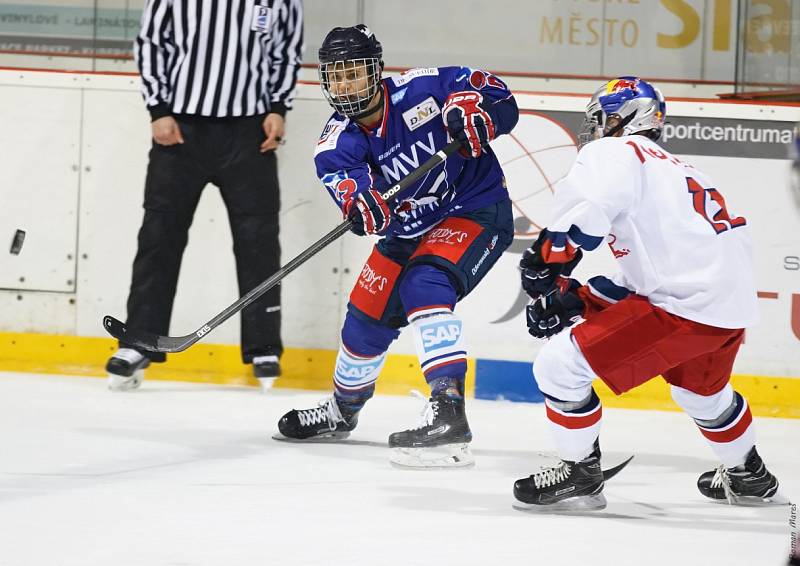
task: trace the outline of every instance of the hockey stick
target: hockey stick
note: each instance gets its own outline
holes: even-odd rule
[[[107,332],[125,344],[146,351],[171,353],[184,351],[229,318],[249,305],[278,283],[294,270],[349,230],[352,223],[347,219],[293,259],[267,279],[214,317],[193,333],[180,337],[161,336],[154,333],[133,328],[129,328],[122,322],[111,316],[104,316],[103,325]],[[435,167],[441,164],[461,147],[460,141],[454,140],[405,177],[382,194],[382,198],[388,202],[398,193],[417,181]]]
[[[604,481],[607,481],[612,478],[616,475],[630,463],[634,456],[632,454],[629,458],[620,464],[611,468],[602,471]]]

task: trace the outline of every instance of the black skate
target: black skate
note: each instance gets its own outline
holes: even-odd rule
[[[463,398],[455,398],[443,395],[436,395],[427,400],[421,416],[420,422],[416,428],[391,434],[389,438],[389,446],[394,450],[390,462],[398,467],[424,468],[451,467],[466,467],[474,465],[474,459],[467,445],[473,439],[465,413],[465,402]]]
[[[120,348],[108,361],[106,365],[106,370],[109,374],[108,381],[108,388],[113,391],[125,391],[135,389],[139,387],[143,381],[144,371],[150,364],[150,360],[138,351],[130,348]]]
[[[358,418],[358,411],[349,411],[344,407],[339,406],[334,395],[320,402],[317,407],[304,410],[298,410],[294,409],[285,414],[278,422],[278,426],[281,436],[275,435],[275,439],[300,441],[316,439],[345,439],[356,426]]]
[[[561,461],[555,466],[544,468],[528,477],[515,481],[513,493],[516,499],[526,505],[514,504],[517,509],[551,512],[598,510],[604,509],[608,505],[602,492],[604,487],[604,476],[601,468],[599,443],[595,442],[594,451],[581,462]]]
[[[777,478],[768,471],[754,446],[748,454],[745,464],[734,468],[726,468],[720,465],[716,470],[703,473],[697,481],[698,488],[703,495],[714,500],[726,500],[731,504],[755,504],[762,503],[785,504],[790,502],[778,492],[779,484]]]

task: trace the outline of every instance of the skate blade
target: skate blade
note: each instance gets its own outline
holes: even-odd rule
[[[458,443],[424,448],[393,448],[390,460],[392,466],[403,469],[433,469],[456,468],[466,468],[474,466],[475,460],[467,443]]]
[[[533,513],[544,514],[569,514],[573,513],[577,514],[594,511],[599,511],[605,509],[607,505],[607,501],[603,493],[601,493],[591,495],[575,497],[567,499],[551,504],[542,505],[538,504],[530,504],[519,501],[515,501],[512,505],[517,510]]]
[[[338,431],[319,435],[304,439],[290,438],[278,432],[272,435],[272,439],[279,441],[293,443],[304,443],[309,444],[318,443],[322,444],[329,443],[334,443],[345,440],[350,436],[350,432]]]
[[[770,497],[748,496],[734,496],[732,500],[724,499],[713,499],[714,502],[718,504],[739,506],[744,507],[765,507],[779,505],[788,505],[792,503],[787,496],[783,495],[781,491],[778,491]]]
[[[133,375],[128,377],[109,373],[107,383],[109,390],[117,392],[128,391],[139,388],[138,387],[142,384],[145,370],[141,369],[133,373]]]
[[[264,394],[268,393],[273,388],[274,384],[278,377],[266,377],[262,378],[258,378],[261,393]]]

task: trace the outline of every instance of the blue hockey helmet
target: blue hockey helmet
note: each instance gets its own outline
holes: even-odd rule
[[[336,27],[327,34],[319,50],[319,78],[324,95],[333,108],[342,115],[354,118],[363,117],[375,111],[379,106],[370,104],[379,88],[381,75],[383,68],[382,47],[372,31],[364,23],[349,27]]]
[[[581,146],[595,139],[615,135],[621,131],[624,135],[641,134],[657,141],[663,130],[666,113],[665,99],[659,90],[648,82],[633,76],[624,76],[608,82],[595,92],[587,106],[585,118],[579,141]]]

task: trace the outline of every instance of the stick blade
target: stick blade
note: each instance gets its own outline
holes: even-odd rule
[[[124,323],[112,316],[106,315],[103,319],[103,325],[106,331],[113,337],[121,340],[125,338],[127,329]]]
[[[604,481],[607,481],[612,478],[616,475],[624,468],[628,465],[633,458],[633,454],[629,458],[620,464],[609,469],[602,471]]]
[[[129,328],[122,322],[112,316],[106,315],[103,320],[103,325],[108,333],[125,344],[141,350],[152,352],[173,353],[184,351],[196,342],[205,334],[211,330],[207,325],[201,330],[191,335],[177,337],[161,336],[154,333],[133,328]]]
[[[122,321],[108,315],[103,318],[103,326],[109,334],[122,342],[135,348],[151,352],[157,352],[166,351],[160,348],[160,337],[156,334],[127,327]]]

